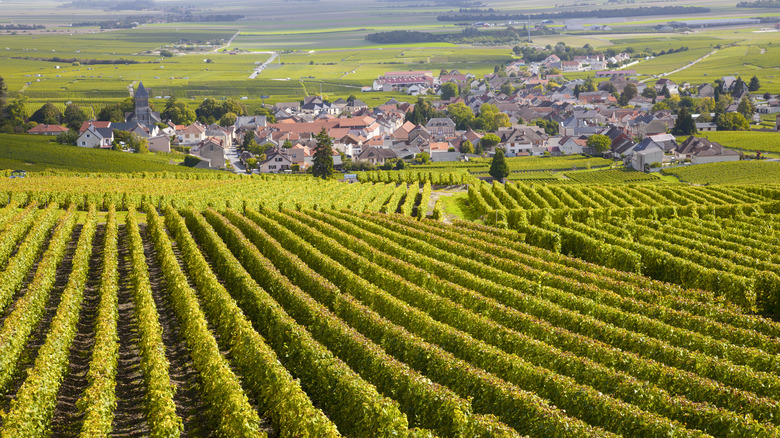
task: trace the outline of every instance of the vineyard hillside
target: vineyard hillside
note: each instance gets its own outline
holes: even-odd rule
[[[620,170],[597,171],[611,180],[585,184],[468,183],[468,205],[482,209],[478,222],[442,220],[441,189],[460,172],[412,171],[416,182],[348,183],[290,176],[240,178],[222,174],[35,174],[25,179],[0,179],[0,411],[0,437],[84,436],[369,437],[763,437],[780,436],[780,324],[774,318],[780,311],[780,238],[774,228],[780,214],[780,187],[767,185],[712,185],[704,187],[626,179]]]

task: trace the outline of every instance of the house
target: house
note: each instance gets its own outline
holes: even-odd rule
[[[569,155],[570,154],[579,154],[583,153],[583,146],[577,143],[574,138],[567,136],[563,137],[559,137],[553,138],[548,139],[548,145],[553,146],[558,148],[561,154]]]
[[[699,98],[709,97],[714,99],[715,91],[714,87],[710,84],[704,84],[697,87],[697,94]]]
[[[96,128],[108,128],[112,127],[112,122],[108,121],[84,121],[79,129],[79,133],[82,133],[87,130],[90,126],[94,126]]]
[[[98,128],[93,125],[89,125],[86,130],[81,133],[77,139],[77,146],[89,148],[111,148],[114,138],[113,133],[113,129],[109,128]]]
[[[689,160],[694,164],[700,164],[727,161],[738,161],[740,157],[739,153],[733,150],[727,148],[716,142],[712,142],[705,138],[691,136],[678,146],[675,152],[675,157],[679,160]]]
[[[443,118],[431,118],[425,126],[425,127],[431,135],[437,138],[448,137],[455,135],[455,130],[456,124],[448,117]]]
[[[713,122],[703,122],[699,123],[695,123],[697,131],[700,132],[712,132],[717,130],[717,124]]]
[[[776,117],[776,130],[779,134],[780,132],[780,115],[779,113]]]
[[[181,131],[177,130],[177,136],[183,145],[194,145],[199,143],[203,141],[206,137],[206,128],[202,125],[197,122],[189,126],[185,127]]]
[[[62,133],[68,132],[68,128],[63,126],[57,125],[52,125],[40,124],[27,131],[27,134],[56,136]]]
[[[398,157],[394,151],[390,149],[370,147],[367,147],[358,157],[358,161],[366,161],[372,164],[377,165],[382,165],[388,160]]]
[[[677,84],[667,78],[662,78],[657,80],[654,86],[657,93],[661,93],[665,86],[667,90],[668,90],[670,94],[679,94],[679,88]]]
[[[237,116],[235,124],[236,129],[249,129],[253,130],[259,128],[265,127],[267,124],[267,116]]]
[[[200,157],[209,161],[211,168],[225,168],[225,160],[224,145],[221,139],[214,138],[207,138],[199,143],[197,146],[197,150],[193,149],[193,152],[197,154]]]
[[[679,145],[678,144],[674,135],[664,133],[666,134],[660,134],[648,136],[648,138],[652,139],[655,143],[662,147],[665,153],[670,153],[674,152]]]
[[[267,159],[259,164],[260,173],[276,173],[291,169],[292,163],[289,158],[278,150],[275,149],[267,155]]]
[[[582,65],[580,62],[576,61],[562,61],[560,62],[561,66],[561,70],[564,72],[574,72],[581,71],[583,70]]]
[[[664,149],[650,138],[645,138],[633,148],[633,153],[631,157],[631,165],[634,170],[648,172],[654,163],[663,163]]]
[[[151,137],[147,139],[149,151],[156,152],[170,152],[170,137],[162,135],[162,136]]]

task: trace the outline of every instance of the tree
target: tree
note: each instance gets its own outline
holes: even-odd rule
[[[693,135],[697,133],[697,131],[694,119],[688,111],[684,106],[680,111],[673,127],[671,133],[676,136]]]
[[[293,147],[294,146],[292,142],[288,139],[286,139],[283,144],[282,147],[285,149],[289,149]]]
[[[468,129],[474,125],[475,117],[472,109],[461,102],[460,102],[447,106],[447,112],[450,117],[455,123],[458,130],[464,130]]]
[[[550,136],[554,136],[558,135],[559,131],[559,124],[557,121],[551,120],[538,119],[535,123],[538,126],[544,129],[546,134]]]
[[[62,114],[58,108],[51,103],[47,101],[42,107],[37,110],[31,115],[29,119],[39,124],[59,124]]]
[[[430,162],[430,157],[429,153],[425,152],[420,152],[420,153],[416,155],[413,161],[414,164],[429,164]]]
[[[756,110],[749,97],[746,96],[741,99],[739,106],[738,104],[737,112],[743,115],[747,119],[751,119]]]
[[[579,98],[580,94],[581,94],[582,90],[579,84],[576,84],[574,88],[574,94],[576,98]]]
[[[733,112],[731,113],[720,113],[716,118],[716,122],[718,130],[729,131],[746,131],[750,129],[747,119],[741,114],[737,112]]]
[[[251,157],[246,160],[246,173],[252,173],[252,170],[256,168],[258,163],[257,159],[253,157]]]
[[[500,116],[501,113],[495,105],[489,104],[483,104],[480,108],[480,114],[476,117],[475,125],[478,129],[490,132],[498,130],[499,123],[503,124],[500,126],[506,126],[507,120]]]
[[[514,92],[514,88],[510,83],[506,82],[507,83],[502,84],[500,88],[500,92],[508,96],[511,96]]]
[[[240,148],[243,151],[249,151],[254,146],[258,146],[255,140],[255,136],[253,131],[248,131],[244,133],[244,134]]]
[[[585,81],[582,88],[581,87],[582,91],[587,92],[591,92],[595,91],[595,86],[592,78],[588,77]]]
[[[458,95],[458,88],[456,84],[449,82],[441,85],[441,100],[450,100]]]
[[[85,121],[89,120],[89,117],[87,113],[84,109],[79,107],[75,104],[71,104],[66,107],[62,118],[62,122],[70,129],[74,130],[78,130]]]
[[[662,95],[667,99],[669,99],[671,96],[670,90],[668,88],[666,84],[665,83],[660,93]]]
[[[435,111],[429,102],[421,97],[419,97],[412,111],[406,113],[405,119],[417,125],[425,125],[434,115]]]
[[[56,140],[57,143],[65,145],[76,145],[77,140],[78,136],[78,132],[73,130],[69,130],[69,131],[61,133],[62,134],[57,135]]]
[[[0,119],[1,121],[4,117],[4,111],[7,98],[7,87],[5,84],[4,79],[1,75],[0,77]]]
[[[472,154],[475,152],[474,147],[471,141],[467,140],[466,140],[460,144],[460,152],[464,154]]]
[[[317,146],[314,153],[312,168],[312,172],[315,177],[326,179],[330,178],[334,174],[332,148],[332,140],[325,129],[324,127],[316,137],[317,141]]]
[[[482,150],[487,150],[494,147],[499,144],[501,140],[496,134],[488,133],[482,137],[480,141],[480,145]]]
[[[620,95],[619,102],[618,100],[619,105],[624,106],[628,105],[630,100],[637,96],[638,91],[636,86],[632,83],[628,83],[624,88],[622,93]]]
[[[102,121],[110,121],[115,123],[119,123],[124,122],[124,113],[121,108],[121,104],[117,104],[109,106],[103,107],[98,113],[97,120]]]
[[[502,148],[497,148],[494,156],[491,162],[489,173],[495,180],[502,181],[509,175],[509,168],[505,158],[504,152]]]
[[[229,113],[233,113],[238,116],[242,116],[246,114],[246,107],[242,104],[234,100],[230,99],[229,100],[223,101],[220,109],[222,114],[217,118],[221,118],[225,114]]]
[[[223,115],[222,106],[219,102],[212,98],[206,98],[198,107],[195,112],[198,120],[205,124],[212,123],[217,120]]]
[[[195,111],[193,111],[187,103],[179,100],[174,97],[172,97],[167,100],[165,108],[161,113],[161,117],[165,120],[169,120],[176,125],[191,125],[197,118]]]
[[[734,81],[734,82],[731,89],[731,96],[733,97],[737,97],[741,96],[743,92],[746,87],[746,85],[742,79],[740,78],[742,77],[737,77],[736,81]]]
[[[611,141],[609,137],[605,135],[600,134],[596,134],[589,137],[586,143],[587,146],[591,148],[598,153],[603,153],[609,150],[611,145]]]
[[[748,86],[748,90],[751,92],[755,92],[759,90],[761,86],[759,79],[755,76],[753,76],[750,81]]]
[[[123,115],[130,112],[135,112],[135,101],[134,97],[126,97],[119,105]],[[153,106],[152,102],[149,102],[150,109],[154,110],[154,106]]]
[[[6,106],[6,110],[7,120],[14,126],[23,126],[26,122],[29,116],[26,107],[26,97],[21,97],[14,100]]]
[[[654,87],[648,86],[646,87],[645,87],[641,94],[644,97],[650,99],[654,99],[657,97],[657,93]]]
[[[237,117],[238,116],[234,113],[230,112],[223,114],[222,116],[219,120],[218,124],[223,127],[225,127],[230,126],[235,124]]]

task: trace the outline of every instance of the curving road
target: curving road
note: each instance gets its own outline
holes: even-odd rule
[[[669,75],[674,74],[681,71],[686,69],[694,65],[708,57],[713,54],[719,50],[714,50],[701,57],[675,70],[657,75],[658,78],[668,76]],[[653,77],[650,77],[639,81],[639,83],[643,83],[657,78]]]

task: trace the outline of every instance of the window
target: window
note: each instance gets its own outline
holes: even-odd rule
[[[283,160],[284,159],[280,157],[276,157],[278,158],[275,158],[275,162],[282,162]]]
[[[276,169],[276,165],[269,165],[268,168],[271,169]]]

